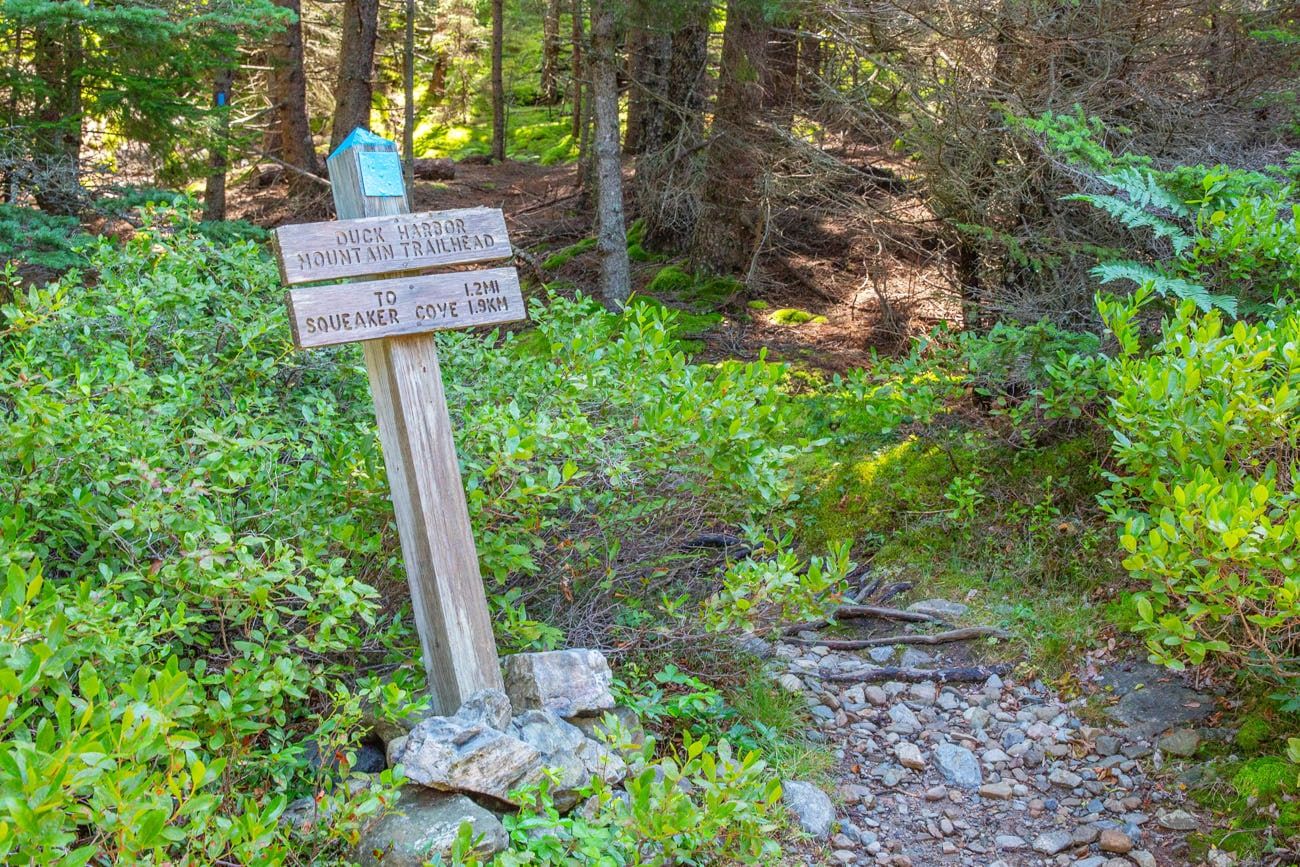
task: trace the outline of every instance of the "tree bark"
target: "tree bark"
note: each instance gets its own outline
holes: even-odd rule
[[[416,0],[406,0],[405,7],[404,58],[403,77],[404,99],[403,143],[404,177],[409,195],[414,196],[415,166],[414,145],[415,110],[414,101],[415,33]]]
[[[606,303],[615,308],[622,308],[630,296],[630,271],[625,230],[619,131],[618,67],[616,45],[614,0],[592,0],[590,67],[592,71],[592,83],[595,120],[595,158],[597,174],[597,213],[598,223],[597,246],[601,263],[601,291]]]
[[[503,0],[492,0],[491,84],[493,117],[493,125],[491,157],[494,162],[503,162],[505,158],[505,99],[502,61],[504,20]]]
[[[543,104],[553,105],[559,101],[560,95],[558,77],[558,69],[560,46],[559,26],[560,0],[547,0],[543,18],[542,64],[540,78],[540,84]]]
[[[270,67],[268,78],[270,97],[280,135],[280,155],[284,162],[310,174],[319,174],[320,166],[313,142],[306,104],[306,84],[303,61],[304,53],[301,23],[301,0],[275,0],[276,5],[292,12],[295,17],[272,41],[269,51]],[[314,195],[320,191],[310,179],[297,172],[288,172],[290,194],[295,200]]]
[[[217,129],[209,148],[209,171],[205,184],[203,220],[208,221],[226,220],[226,187],[229,156],[230,101],[235,69],[228,67],[217,72],[214,80],[213,97],[214,109],[218,115]]]
[[[35,197],[39,206],[49,214],[74,215],[81,206],[82,192],[79,181],[80,155],[83,139],[81,72],[84,51],[82,31],[77,21],[69,20],[60,27],[50,26],[37,28],[33,48],[34,70],[46,89],[38,102],[36,113],[38,127],[33,156],[36,164]]]
[[[667,32],[661,32],[651,27],[638,27],[631,32],[627,40],[629,59],[629,87],[624,149],[625,154],[638,154],[643,152],[647,144],[647,128],[656,114],[662,116],[666,88],[665,81],[672,50],[672,36]]]
[[[373,87],[373,71],[378,25],[379,0],[344,0],[342,11],[342,37],[335,90],[335,104],[330,146],[332,152],[354,128],[360,127],[370,128]]]
[[[683,9],[685,17],[670,38],[669,54],[661,79],[654,83],[663,89],[647,99],[642,126],[641,157],[637,169],[636,181],[640,213],[645,222],[645,243],[655,250],[677,250],[688,245],[693,229],[693,210],[679,207],[684,198],[676,193],[690,186],[693,173],[692,155],[697,153],[703,138],[710,10],[707,3],[696,3],[693,8]]]
[[[692,237],[691,260],[697,270],[719,273],[747,271],[764,232],[760,185],[764,168],[761,161],[762,138],[759,124],[763,98],[762,85],[768,34],[759,0],[728,0],[718,92],[700,203],[700,214]]]
[[[788,22],[781,27],[772,29],[767,48],[767,62],[763,69],[763,107],[768,116],[784,128],[789,128],[793,121],[798,73],[799,42],[797,22]]]
[[[571,82],[572,98],[571,135],[575,142],[579,141],[582,133],[583,113],[582,109],[583,77],[583,7],[582,0],[572,0]]]

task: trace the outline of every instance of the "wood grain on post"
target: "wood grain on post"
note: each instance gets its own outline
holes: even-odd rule
[[[433,334],[424,333],[362,342],[419,636],[433,704],[438,713],[453,714],[467,696],[482,688],[502,688],[501,673],[457,459]],[[404,188],[400,195],[366,195],[361,176],[362,153],[391,152],[396,162],[396,148],[392,143],[358,129],[327,160],[339,219],[391,216],[410,212]]]

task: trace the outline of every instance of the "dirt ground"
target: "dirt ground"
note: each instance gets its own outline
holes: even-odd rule
[[[907,192],[878,182],[878,175],[865,174],[862,190],[855,191],[880,218],[873,226],[845,222],[819,209],[793,207],[773,217],[774,232],[747,293],[722,304],[723,324],[705,336],[704,358],[754,358],[765,348],[769,357],[830,370],[841,370],[869,363],[873,351],[891,353],[906,345],[908,338],[961,315],[952,293],[946,253],[937,239],[926,235],[931,218]],[[551,253],[591,235],[593,228],[576,183],[576,167],[507,162],[495,165],[457,164],[454,180],[415,182],[413,207],[420,211],[481,206],[503,209],[515,248],[526,252],[519,264],[527,282],[557,282],[593,293],[597,283],[598,261],[594,251],[576,257],[556,272],[543,272],[536,266]],[[289,210],[282,178],[266,184],[266,175],[255,173],[231,192],[231,215],[267,227],[330,217],[327,192],[323,187],[318,209]],[[769,311],[798,307],[826,320],[794,326],[772,323]],[[641,290],[667,262],[632,263],[634,290]],[[766,302],[766,312],[748,309],[751,300]]]

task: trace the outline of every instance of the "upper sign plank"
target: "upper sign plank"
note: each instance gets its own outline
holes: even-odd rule
[[[282,279],[288,285],[324,280],[418,270],[431,267],[498,260],[510,257],[512,252],[502,211],[497,209],[473,208],[282,226],[274,231]]]
[[[503,267],[469,271],[415,276],[290,290],[287,294],[293,338],[299,349],[441,330],[505,323],[527,318],[515,267]]]

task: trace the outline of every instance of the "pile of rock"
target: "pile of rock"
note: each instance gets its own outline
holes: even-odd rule
[[[621,782],[628,772],[624,760],[601,739],[608,713],[617,717],[623,730],[639,738],[640,729],[634,713],[616,706],[610,690],[612,675],[605,657],[595,650],[572,650],[511,655],[503,660],[505,690],[484,690],[473,695],[451,716],[418,714],[399,721],[375,720],[374,734],[385,742],[388,766],[401,766],[408,781],[394,806],[364,827],[356,857],[361,864],[388,867],[417,867],[438,856],[448,857],[463,822],[471,824],[479,851],[486,855],[505,849],[508,839],[499,816],[520,806],[513,793],[550,775],[554,803],[564,811],[578,804],[578,792],[597,777],[612,785]],[[312,798],[303,798],[288,807],[284,819],[301,827],[322,820]],[[365,778],[352,777],[349,785],[365,785]]]
[[[1214,705],[1208,697],[1175,687],[1176,702],[1159,701],[1158,715],[1134,715],[1119,726],[1098,727],[1081,721],[1074,708],[1042,683],[1019,684],[994,675],[982,683],[952,685],[935,680],[841,683],[829,675],[869,670],[872,662],[896,664],[897,647],[871,648],[870,661],[811,643],[776,645],[774,679],[785,688],[804,694],[819,730],[809,734],[833,747],[844,772],[834,821],[800,822],[804,829],[828,842],[832,863],[866,865],[928,865],[1070,867],[1144,867],[1171,862],[1184,847],[1180,834],[1196,827],[1197,819],[1146,770],[1160,756],[1190,756],[1201,739],[1188,715],[1204,713]],[[1170,686],[1155,684],[1159,671],[1142,670],[1144,701],[1150,704]],[[945,664],[910,647],[913,662]]]

